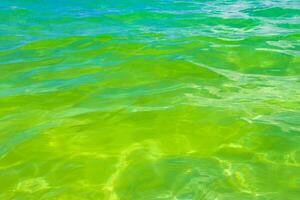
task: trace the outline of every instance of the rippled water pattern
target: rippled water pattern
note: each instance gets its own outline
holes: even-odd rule
[[[300,0],[294,0],[171,0],[80,0],[74,1],[44,0],[0,0],[0,200],[171,200],[298,200],[300,196]]]

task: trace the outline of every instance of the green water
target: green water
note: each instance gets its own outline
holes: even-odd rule
[[[123,0],[109,1],[83,0],[73,1],[1,0],[0,7],[0,200],[208,200],[298,200],[300,196],[300,0],[218,0],[214,1],[202,0]]]

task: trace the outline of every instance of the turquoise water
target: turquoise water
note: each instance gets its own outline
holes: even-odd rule
[[[0,199],[25,200],[29,199],[56,200],[98,199],[105,200],[290,200],[298,200],[300,196],[300,0],[240,0],[183,0],[179,1],[163,0],[118,0],[114,1],[98,0],[75,1],[1,0],[0,9]]]

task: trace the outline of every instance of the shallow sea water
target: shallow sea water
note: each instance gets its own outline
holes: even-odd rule
[[[79,200],[83,199],[118,200],[298,200],[300,196],[300,0],[177,0],[126,0],[122,1],[92,0],[65,1],[51,0],[1,0],[0,7],[0,199],[29,200]]]

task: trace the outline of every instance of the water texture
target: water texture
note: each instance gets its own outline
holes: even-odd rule
[[[44,0],[0,0],[0,200],[15,200],[178,200],[298,200],[300,196],[300,0],[294,0],[121,0],[80,0],[74,1]]]

